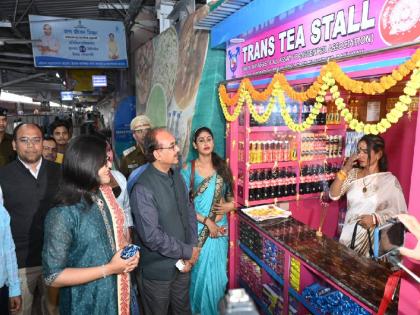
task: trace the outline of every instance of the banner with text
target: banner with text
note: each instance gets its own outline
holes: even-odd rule
[[[245,38],[244,42],[229,46],[226,51],[226,69],[227,79],[248,76],[266,72],[286,70],[319,62],[326,62],[330,59],[362,54],[370,51],[408,43],[419,42],[420,38],[420,6],[417,1],[407,0],[342,0],[334,4],[282,24],[268,29],[251,38]]]
[[[125,29],[123,23],[119,21],[110,21],[79,19],[71,19],[45,16],[29,15],[30,27],[33,51],[34,61],[36,67],[88,68],[128,68],[125,34]]]

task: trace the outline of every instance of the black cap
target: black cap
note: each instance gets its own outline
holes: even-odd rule
[[[0,107],[0,116],[7,116],[8,110],[5,108]]]

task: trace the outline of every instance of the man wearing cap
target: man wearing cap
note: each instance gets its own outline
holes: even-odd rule
[[[123,151],[123,156],[121,160],[120,170],[127,178],[133,170],[147,162],[144,153],[144,140],[146,133],[150,130],[152,126],[150,120],[147,116],[143,115],[136,116],[131,122],[130,126],[133,136],[137,144]]]
[[[11,135],[6,133],[7,123],[7,109],[3,108],[0,107],[0,167],[7,164],[15,159],[15,154],[12,145],[12,140],[13,140]]]

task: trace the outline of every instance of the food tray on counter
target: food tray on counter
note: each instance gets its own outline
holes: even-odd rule
[[[282,218],[288,218],[292,213],[289,211],[283,209],[273,204],[268,204],[270,205],[264,205],[241,209],[241,211],[252,219],[258,222],[259,222],[271,219]]]

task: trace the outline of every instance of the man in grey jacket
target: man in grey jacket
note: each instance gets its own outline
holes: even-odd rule
[[[173,135],[163,128],[154,128],[146,135],[144,143],[146,158],[150,163],[139,177],[130,194],[130,202],[136,229],[140,239],[141,253],[141,260],[139,265],[140,279],[140,294],[145,314],[168,314],[169,310],[174,314],[191,314],[191,310],[189,298],[190,270],[198,258],[199,252],[197,245],[197,228],[196,215],[192,205],[189,200],[186,186],[179,172],[171,168],[178,163],[178,155],[179,149]],[[181,267],[176,267],[178,260],[182,262]]]

